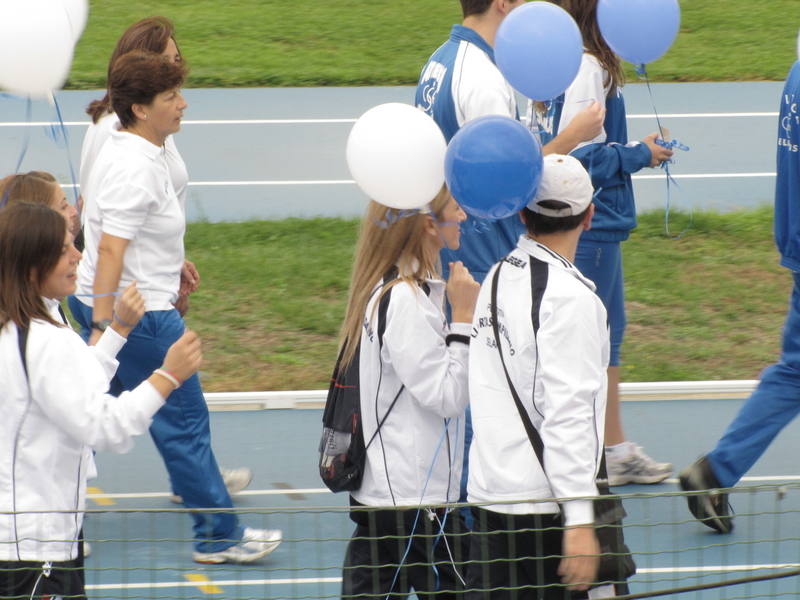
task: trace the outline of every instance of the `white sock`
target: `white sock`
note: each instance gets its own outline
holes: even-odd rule
[[[626,441],[613,446],[605,446],[605,451],[607,460],[612,460],[617,462],[625,460],[632,452],[631,446],[630,442]]]

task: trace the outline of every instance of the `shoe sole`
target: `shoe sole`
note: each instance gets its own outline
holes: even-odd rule
[[[734,528],[732,517],[721,517],[717,515],[711,500],[710,494],[703,495],[688,496],[687,501],[690,512],[700,523],[722,534],[729,534]],[[700,491],[690,485],[687,476],[681,474],[679,477],[680,486],[685,491]]]
[[[252,481],[253,475],[251,474],[250,478],[240,487],[225,487],[228,491],[229,495],[233,495],[244,490],[249,486]]]
[[[240,564],[252,562],[270,554],[279,546],[282,540],[270,544],[272,545],[263,551],[249,555],[240,558],[223,556],[223,553],[219,553],[199,558],[196,552],[193,556],[194,562],[201,564],[221,564],[225,563]]]
[[[646,485],[659,483],[670,477],[674,473],[668,473],[663,475],[653,476],[622,477],[617,478],[609,476],[608,483],[609,487],[617,487],[632,484],[646,484]]]

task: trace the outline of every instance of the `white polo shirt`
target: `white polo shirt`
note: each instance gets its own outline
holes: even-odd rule
[[[135,279],[149,311],[168,310],[177,299],[184,256],[185,213],[172,182],[164,147],[158,147],[138,135],[111,129],[110,135],[95,159],[89,178],[84,218],[85,251],[78,272],[78,294],[92,294],[98,258],[97,248],[103,233],[130,240],[124,255],[124,262],[118,290],[120,292]],[[92,297],[79,296],[80,301],[93,307]]]
[[[92,168],[103,145],[110,137],[112,130],[119,130],[121,125],[119,117],[113,112],[106,115],[95,124],[90,124],[85,136],[81,152],[81,159],[79,179],[81,193],[85,202],[90,193],[88,188]],[[188,171],[175,143],[173,136],[169,136],[165,141],[164,147],[168,166],[175,190],[181,205],[185,207],[188,181]]]

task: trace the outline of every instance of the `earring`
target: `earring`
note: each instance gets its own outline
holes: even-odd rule
[[[147,120],[147,115],[145,113],[144,117],[144,120]]]

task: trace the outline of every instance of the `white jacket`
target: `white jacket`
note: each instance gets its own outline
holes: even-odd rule
[[[0,561],[66,561],[77,557],[76,540],[82,524],[88,465],[86,447],[125,453],[132,445],[131,436],[146,432],[153,414],[165,403],[160,394],[147,382],[117,398],[106,394],[110,377],[116,369],[116,361],[100,352],[93,353],[74,331],[39,321],[32,321],[26,351],[30,388],[26,378],[19,352],[17,329],[12,322],[0,329],[0,444]]]
[[[491,284],[497,265],[492,268],[482,287],[475,312],[470,365],[470,398],[474,435],[470,453],[468,494],[469,502],[515,502],[487,506],[492,511],[511,514],[556,513],[560,509],[555,502],[534,503],[529,500],[597,496],[595,480],[603,450],[609,347],[606,310],[589,282],[567,259],[522,235],[517,248],[503,261],[498,283],[497,309],[501,348],[509,374],[519,396],[544,443],[547,477],[543,472],[529,440],[507,382],[494,339],[490,310]],[[563,505],[567,526],[594,522],[591,500],[570,501]],[[538,334],[534,337],[533,318],[539,318]]]
[[[364,476],[360,489],[351,494],[356,501],[369,506],[414,506],[422,504],[442,504],[458,500],[463,458],[464,423],[463,414],[468,402],[468,383],[467,374],[470,325],[456,323],[448,328],[443,311],[445,285],[444,281],[431,279],[426,282],[428,290],[402,282],[392,287],[382,348],[377,337],[378,313],[369,323],[379,292],[374,293],[368,306],[361,338],[360,369],[361,410],[365,445],[369,442],[401,387],[405,385],[381,429],[368,449]]]

